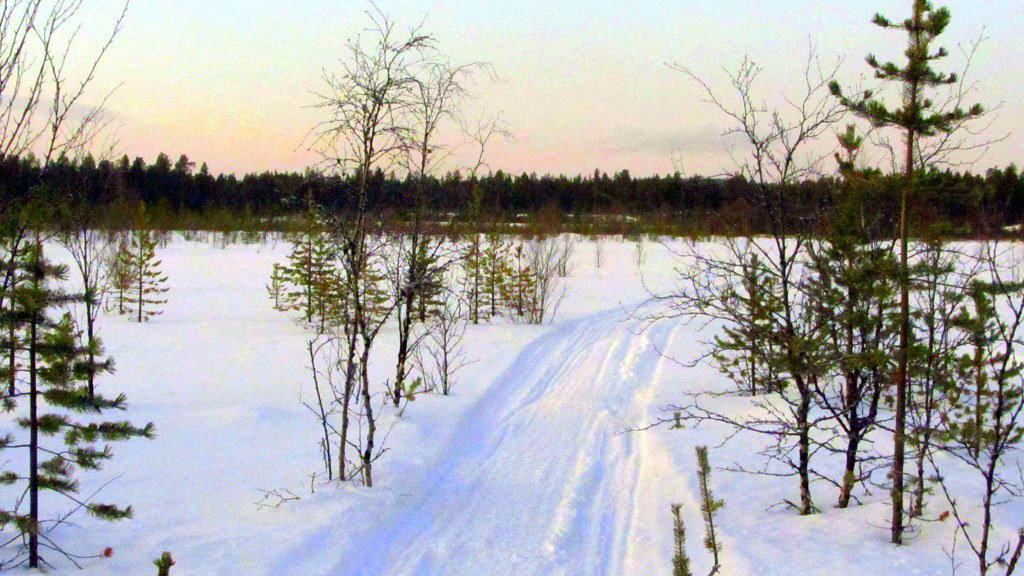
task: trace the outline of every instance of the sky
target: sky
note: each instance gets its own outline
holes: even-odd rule
[[[736,142],[720,136],[729,126],[726,118],[705,101],[698,84],[669,65],[685,66],[725,97],[729,97],[727,73],[748,56],[764,69],[757,93],[772,104],[798,89],[810,43],[824,63],[838,63],[840,82],[857,85],[869,71],[863,59],[871,51],[888,60],[901,57],[901,37],[869,24],[876,11],[902,20],[909,10],[910,0],[833,1],[829,0],[750,2],[735,0],[558,1],[530,0],[378,0],[378,7],[403,26],[422,24],[453,63],[488,62],[496,77],[479,74],[467,87],[473,96],[465,111],[472,118],[501,114],[515,138],[488,146],[488,166],[514,173],[591,174],[596,169],[611,173],[625,169],[635,175],[666,174],[679,169],[690,175],[729,172],[739,153]],[[309,149],[309,132],[323,117],[316,94],[323,86],[323,72],[339,72],[346,55],[346,43],[365,33],[369,3],[361,0],[131,0],[124,28],[102,64],[92,95],[97,99],[113,89],[107,104],[119,152],[152,160],[159,152],[207,163],[212,173],[302,170],[320,158]],[[939,66],[950,71],[964,66],[959,46],[985,36],[969,72],[977,82],[975,100],[994,110],[984,137],[996,141],[972,167],[976,170],[1017,162],[1024,144],[1024,70],[1024,22],[1018,16],[1020,0],[946,0],[954,21],[939,41],[954,54]],[[84,5],[83,50],[108,31],[124,0],[91,0]],[[473,152],[450,132],[447,136],[455,150],[448,169],[468,165]]]

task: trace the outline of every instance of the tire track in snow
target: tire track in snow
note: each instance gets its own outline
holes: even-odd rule
[[[504,574],[554,576],[620,574],[631,535],[633,509],[641,464],[636,435],[616,433],[641,421],[646,412],[644,391],[652,385],[661,359],[659,352],[671,336],[671,326],[654,325],[647,333],[635,334],[638,322],[622,320],[622,312],[615,310],[568,323],[527,346],[494,387],[467,415],[436,473],[373,531],[349,536],[348,551],[327,574],[408,576]]]

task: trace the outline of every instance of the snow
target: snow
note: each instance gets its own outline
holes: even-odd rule
[[[90,556],[112,546],[114,557],[83,559],[84,573],[56,557],[54,574],[126,575],[156,573],[151,561],[167,549],[175,558],[174,576],[481,575],[630,575],[671,573],[671,503],[683,503],[695,573],[705,573],[711,564],[702,547],[693,447],[710,444],[712,464],[725,467],[739,461],[753,467],[764,438],[741,436],[719,447],[727,431],[713,424],[694,429],[627,432],[661,417],[660,407],[680,400],[681,393],[722,384],[722,377],[709,366],[684,367],[711,335],[699,325],[672,321],[650,325],[630,314],[648,299],[648,291],[670,288],[673,257],[662,243],[647,242],[641,255],[633,242],[602,238],[602,268],[595,267],[595,242],[579,241],[565,299],[553,324],[539,327],[498,323],[470,327],[466,341],[469,364],[449,397],[423,396],[406,407],[387,440],[388,450],[375,469],[376,487],[339,486],[311,476],[320,467],[318,423],[300,402],[310,394],[305,345],[311,334],[288,315],[274,310],[264,288],[273,263],[283,261],[290,247],[284,243],[218,246],[178,238],[157,253],[170,280],[164,313],[144,325],[106,314],[99,329],[118,372],[99,381],[101,390],[128,394],[130,420],[157,424],[157,438],[114,445],[115,456],[102,471],[82,475],[84,495],[113,480],[96,499],[134,505],[133,520],[107,524],[82,516],[52,536],[70,551]],[[714,470],[712,481],[717,496],[727,501],[719,522],[724,544],[723,573],[734,575],[869,574],[950,574],[951,522],[921,523],[907,547],[887,544],[887,493],[878,488],[850,510],[834,510],[835,489],[821,482],[814,486],[821,514],[802,518],[779,502],[796,499],[796,480]],[[393,371],[394,333],[385,332],[372,371],[382,383]],[[998,508],[999,542],[1010,538],[1024,510],[1018,502]],[[260,507],[261,490],[289,490],[300,498],[273,508]],[[737,412],[750,409],[750,399],[728,398],[722,404]],[[970,476],[951,475],[968,500]],[[938,495],[931,497],[933,514],[943,509]]]

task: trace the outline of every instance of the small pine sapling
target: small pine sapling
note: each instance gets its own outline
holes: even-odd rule
[[[482,243],[479,234],[474,233],[470,238],[465,250],[462,254],[461,260],[462,266],[462,280],[464,297],[467,303],[467,312],[469,320],[476,325],[480,323],[483,294],[483,256]]]
[[[686,552],[685,541],[686,543],[685,526],[681,513],[682,504],[672,504],[671,508],[673,516],[673,531],[674,551],[672,561],[673,571],[671,576],[693,576],[690,566],[690,560]]]
[[[502,308],[503,302],[502,295],[509,283],[514,270],[510,260],[510,247],[508,243],[504,242],[498,234],[489,234],[487,238],[487,244],[482,254],[483,281],[482,286],[482,316],[489,318],[497,317]]]
[[[137,322],[149,321],[153,316],[163,313],[154,308],[168,302],[160,296],[167,292],[168,288],[164,286],[168,278],[159,271],[161,261],[156,259],[155,249],[158,242],[149,230],[138,230],[133,234],[131,264],[132,287],[125,299]]]
[[[777,339],[772,336],[772,319],[782,306],[777,299],[770,297],[777,283],[764,268],[758,255],[754,253],[742,262],[739,269],[742,290],[735,290],[730,297],[732,306],[746,313],[742,315],[743,321],[723,328],[723,335],[716,337],[712,357],[720,371],[742,387],[740,391],[753,396],[782,392],[784,380],[779,373],[778,362],[772,361],[777,355],[776,345]]]
[[[721,566],[719,557],[722,547],[718,539],[715,524],[715,515],[725,504],[723,500],[716,499],[711,491],[710,480],[711,471],[708,454],[708,447],[699,445],[696,449],[698,465],[698,479],[701,503],[701,511],[705,529],[704,546],[713,556],[713,566],[709,575],[717,574]]]
[[[1014,467],[1013,454],[1024,440],[1024,364],[1020,360],[1021,335],[1024,331],[1024,283],[1016,278],[1004,278],[1003,262],[1008,253],[998,251],[990,244],[982,258],[987,268],[988,281],[973,280],[968,293],[970,304],[958,317],[958,325],[967,335],[956,387],[944,398],[947,403],[938,421],[943,452],[965,465],[970,474],[962,477],[974,479],[979,489],[981,522],[966,521],[961,495],[953,495],[933,454],[927,455],[957,527],[977,559],[979,576],[985,576],[997,567],[1016,566],[1022,545],[1019,541],[1013,553],[1008,542],[999,549],[994,541],[994,509],[1006,498],[1018,498],[1024,490],[1024,480],[1019,477],[1019,466]]]
[[[529,264],[525,261],[523,245],[519,244],[512,253],[506,280],[500,287],[501,298],[507,307],[509,315],[514,319],[531,319],[535,316],[537,279]]]
[[[133,256],[131,246],[127,237],[122,235],[118,241],[115,249],[109,253],[106,264],[107,270],[106,277],[109,291],[113,293],[117,306],[117,313],[124,315],[128,313],[126,305],[128,295],[135,283],[134,275]]]
[[[429,250],[428,242],[421,242],[416,257],[419,280],[416,289],[416,312],[420,323],[426,323],[428,318],[440,314],[441,308],[444,304],[443,299],[443,293],[445,289],[443,270],[447,268],[447,264],[442,265],[440,255],[436,250]]]
[[[153,562],[158,569],[157,576],[169,576],[171,567],[175,565],[175,563],[170,553],[171,552],[164,552],[160,557]]]
[[[288,257],[288,264],[279,269],[283,283],[288,287],[282,297],[281,308],[302,311],[305,322],[312,324],[316,322],[322,332],[329,325],[335,323],[339,310],[336,305],[339,301],[341,279],[334,263],[335,250],[325,229],[312,213],[307,218],[305,229],[297,239],[291,252]]]
[[[700,493],[700,505],[704,526],[704,534],[703,545],[713,557],[713,565],[707,576],[713,576],[721,571],[720,554],[722,547],[718,540],[715,521],[715,515],[724,505],[724,501],[715,498],[711,490],[710,483],[711,466],[709,462],[708,449],[705,445],[696,448],[698,484]],[[685,548],[685,525],[681,514],[682,504],[673,504],[671,508],[673,516],[673,576],[692,576],[690,561]]]
[[[270,279],[266,287],[269,297],[273,300],[275,309],[279,311],[284,311],[288,309],[285,305],[286,285],[285,268],[280,264],[274,263],[272,273]]]

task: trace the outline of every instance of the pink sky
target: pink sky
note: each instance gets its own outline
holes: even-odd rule
[[[500,77],[494,82],[482,77],[470,87],[475,96],[470,113],[502,114],[515,134],[514,141],[497,144],[489,151],[490,166],[508,171],[576,174],[627,169],[638,175],[674,171],[673,157],[678,155],[687,174],[716,174],[731,168],[725,142],[718,136],[727,125],[723,117],[703,102],[696,86],[665,63],[679,62],[724,89],[723,67],[735,67],[747,53],[766,68],[764,94],[773,97],[799,76],[810,38],[817,42],[824,59],[844,58],[841,79],[852,84],[868,70],[862,59],[871,50],[888,59],[900,56],[899,36],[875,29],[868,21],[876,10],[902,18],[908,2],[821,2],[781,0],[763,5],[743,1],[547,2],[528,0],[520,3],[402,0],[379,3],[398,22],[422,21],[454,62],[487,61]],[[303,142],[320,117],[314,108],[322,70],[338,70],[346,40],[355,37],[366,24],[362,2],[228,0],[215,3],[192,0],[163,0],[132,4],[125,29],[103,66],[97,87],[104,90],[120,84],[108,107],[117,120],[120,151],[152,160],[159,151],[207,162],[214,173],[304,169],[318,160]],[[976,170],[1015,161],[1024,139],[1024,97],[1020,96],[1021,72],[1002,63],[1024,61],[1019,18],[1007,18],[1004,11],[1019,8],[1018,2],[945,1],[955,18],[942,43],[952,49],[984,33],[993,38],[982,46],[973,71],[980,80],[977,99],[989,106],[1003,104],[989,135],[1012,134],[977,163]],[[101,31],[112,15],[118,0],[99,0],[89,5],[88,29]],[[452,167],[468,163],[469,149],[461,148]]]

